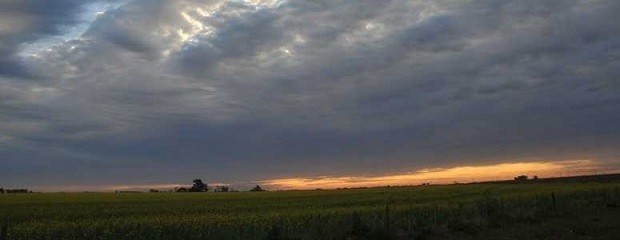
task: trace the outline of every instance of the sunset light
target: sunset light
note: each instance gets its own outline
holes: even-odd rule
[[[262,181],[262,183],[276,189],[311,189],[322,188],[329,189],[349,187],[347,188],[387,186],[397,186],[416,185],[425,183],[432,184],[451,184],[456,182],[463,183],[468,183],[480,181],[488,181],[509,180],[519,175],[525,175],[541,177],[562,177],[596,173],[600,170],[598,162],[590,160],[572,160],[570,161],[539,162],[505,163],[492,165],[470,166],[462,166],[449,168],[429,169],[409,173],[366,177],[362,176],[352,176],[330,177],[273,179],[273,180]]]

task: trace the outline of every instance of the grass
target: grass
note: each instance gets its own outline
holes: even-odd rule
[[[266,192],[216,193],[43,193],[8,195],[0,195],[0,224],[8,226],[7,239],[220,239],[620,239],[620,209],[616,209],[620,201],[620,177],[600,179],[548,181],[533,183],[496,183],[457,185],[331,190]]]

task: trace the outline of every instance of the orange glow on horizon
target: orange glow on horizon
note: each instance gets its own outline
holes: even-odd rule
[[[312,178],[288,178],[267,180],[260,182],[269,188],[276,189],[312,189],[321,188],[330,189],[348,187],[371,187],[393,185],[391,186],[406,185],[414,185],[423,183],[442,184],[457,182],[466,182],[500,180],[506,180],[511,179],[518,175],[525,175],[542,177],[565,176],[585,174],[590,174],[600,169],[599,164],[592,160],[572,160],[570,161],[537,162],[501,163],[501,164],[478,166],[461,166],[449,168],[425,169],[414,172],[401,174],[377,176],[344,176],[332,177],[324,176]]]

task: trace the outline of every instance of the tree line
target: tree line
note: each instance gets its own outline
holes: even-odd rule
[[[30,191],[27,189],[8,189],[0,188],[0,194],[6,194],[23,193],[32,193],[32,191]]]
[[[220,185],[214,186],[212,187],[205,183],[200,179],[194,179],[191,187],[179,187],[174,189],[174,192],[211,192],[209,191],[216,192],[236,192],[238,191],[233,189],[229,186],[224,185]],[[258,185],[256,185],[256,186],[249,190],[250,191],[254,192],[258,192],[267,191]],[[159,190],[155,189],[151,189],[150,192],[160,192]]]
[[[191,187],[179,187],[170,191],[179,192],[211,192],[209,191],[216,192],[237,192],[237,190],[233,189],[229,186],[223,185],[218,185],[212,187],[205,183],[200,179],[194,179]],[[0,188],[0,194],[33,193],[27,189],[10,189]],[[256,192],[260,192],[267,191],[258,185],[255,186],[248,191]],[[115,191],[118,193],[126,193],[137,192],[139,191]],[[150,189],[149,192],[160,192],[160,190],[154,189]]]

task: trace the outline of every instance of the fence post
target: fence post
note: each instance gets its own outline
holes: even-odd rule
[[[322,223],[321,213],[318,213],[316,221],[316,226],[315,224],[316,230],[317,237],[323,237],[323,228]]]
[[[413,228],[413,204],[411,200],[410,199],[409,206],[409,211],[407,215],[408,217],[408,231],[411,232]]]
[[[386,204],[385,209],[385,222],[386,220],[385,224],[387,225],[385,225],[388,231],[392,230],[389,228],[391,228],[390,223],[390,213],[389,204],[390,203]]]
[[[436,226],[438,222],[439,206],[440,205],[436,203],[434,206],[433,222],[434,226]]]
[[[7,225],[3,225],[0,229],[0,240],[8,240],[8,227]]]
[[[556,211],[557,211],[556,198],[555,194],[552,190],[551,196],[552,198],[553,210]]]

